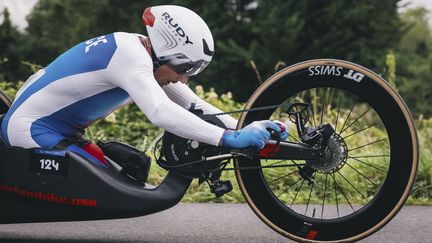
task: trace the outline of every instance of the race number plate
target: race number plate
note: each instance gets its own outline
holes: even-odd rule
[[[31,171],[42,174],[53,175],[59,175],[65,177],[67,176],[68,160],[66,155],[66,151],[53,150],[41,149],[35,149],[32,156],[31,163]]]

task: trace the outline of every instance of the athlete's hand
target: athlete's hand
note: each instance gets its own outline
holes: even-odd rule
[[[281,141],[285,141],[288,137],[289,136],[288,129],[288,125],[278,120],[274,120],[273,122],[277,124],[280,127],[281,131],[279,133],[281,140]]]
[[[252,123],[240,130],[235,131],[233,130],[226,130],[222,137],[221,141],[223,146],[232,148],[241,149],[248,147],[254,146],[258,149],[262,149],[266,145],[269,140],[271,136],[270,130],[273,130],[279,133],[282,133],[282,128],[274,122],[267,120],[261,121],[256,121]]]

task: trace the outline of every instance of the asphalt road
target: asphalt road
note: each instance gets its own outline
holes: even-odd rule
[[[246,204],[180,204],[175,207],[159,213],[139,218],[116,220],[77,222],[44,223],[0,225],[0,242],[116,242],[243,242],[292,242],[276,233],[259,220]],[[401,243],[423,243],[432,242],[432,207],[412,207],[403,207],[399,214],[385,227],[373,235],[360,242]]]

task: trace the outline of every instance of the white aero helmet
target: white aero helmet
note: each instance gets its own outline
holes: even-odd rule
[[[151,7],[145,9],[142,18],[143,22],[146,27],[154,53],[160,65],[166,64],[179,74],[187,76],[192,76],[197,74],[205,68],[211,60],[214,52],[214,44],[212,35],[207,25],[201,17],[194,12],[184,7],[172,5],[164,5]]]

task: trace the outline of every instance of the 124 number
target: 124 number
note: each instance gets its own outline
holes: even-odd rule
[[[59,170],[59,163],[54,160],[48,159],[41,159],[40,161],[41,165],[41,169],[48,170],[53,170],[53,169],[57,171]]]

